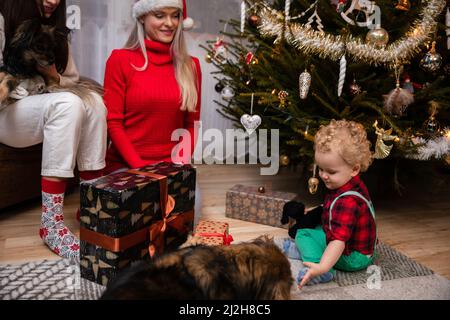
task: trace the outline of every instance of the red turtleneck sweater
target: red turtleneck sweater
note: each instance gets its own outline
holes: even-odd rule
[[[145,40],[149,62],[147,69],[143,71],[136,71],[132,65],[140,67],[145,63],[140,49],[133,50],[123,49],[113,51],[107,62],[106,67],[104,85],[104,99],[108,112],[107,120],[109,136],[112,142],[107,151],[106,161],[107,163],[106,172],[109,173],[124,167],[135,168],[162,161],[171,161],[171,151],[179,142],[171,140],[172,131],[181,128],[189,130],[191,137],[191,154],[194,149],[194,121],[199,121],[200,111],[201,89],[201,71],[198,59],[194,58],[198,80],[198,103],[196,107],[196,112],[181,111],[180,91],[176,78],[169,44]]]

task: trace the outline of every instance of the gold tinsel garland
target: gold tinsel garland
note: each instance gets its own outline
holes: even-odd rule
[[[437,24],[437,18],[444,8],[446,4],[446,0],[424,0],[425,5],[420,14],[421,18],[416,20],[412,25],[407,33],[400,39],[389,45],[385,48],[379,49],[373,45],[364,43],[359,39],[351,36],[336,36],[317,31],[298,23],[289,23],[288,28],[285,28],[285,19],[283,14],[264,3],[260,12],[261,23],[258,29],[262,35],[276,37],[275,43],[285,37],[286,41],[304,53],[310,55],[317,55],[322,58],[327,58],[337,62],[344,54],[356,61],[364,62],[371,65],[384,65],[390,67],[397,65],[401,65],[406,63],[422,50],[420,46],[426,41],[430,39],[436,28]]]

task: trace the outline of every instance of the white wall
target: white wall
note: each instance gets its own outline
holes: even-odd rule
[[[133,25],[131,14],[131,7],[135,0],[67,0],[67,6],[76,5],[80,7],[81,17],[81,28],[72,32],[72,44],[74,57],[81,75],[92,78],[103,84],[105,63],[112,50],[123,46]],[[202,107],[201,118],[204,131],[210,128],[215,128],[225,132],[225,129],[233,127],[232,122],[224,118],[216,112],[218,106],[212,100],[221,100],[220,94],[215,91],[214,87],[217,82],[210,73],[215,69],[213,65],[205,62],[205,51],[199,47],[200,43],[206,45],[206,40],[215,40],[224,26],[218,20],[239,19],[240,15],[240,0],[188,0],[188,15],[195,20],[195,27],[187,35],[187,43],[190,54],[199,58],[201,65],[203,77],[202,86]]]

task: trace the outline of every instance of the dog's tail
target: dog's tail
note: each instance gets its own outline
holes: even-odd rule
[[[81,98],[83,102],[88,103],[86,104],[91,105],[95,103],[95,98],[93,93],[96,93],[102,97],[104,92],[103,87],[90,81],[79,80],[74,86],[67,87],[63,87],[58,85],[52,85],[47,88],[48,92],[54,93],[55,92],[69,92],[74,94]]]

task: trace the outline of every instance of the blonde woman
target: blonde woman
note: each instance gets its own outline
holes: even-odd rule
[[[139,0],[134,5],[132,11],[136,24],[124,49],[114,50],[107,61],[104,84],[105,90],[104,100],[108,110],[108,130],[111,143],[107,153],[107,172],[112,172],[124,168],[135,168],[162,161],[189,163],[191,154],[194,149],[194,122],[200,119],[201,73],[199,61],[187,54],[183,30],[192,26],[192,19],[186,17],[186,2],[181,0]],[[172,133],[178,129],[186,129],[190,134],[190,152],[180,152],[177,159],[171,159],[172,151],[179,142],[171,140]]]

